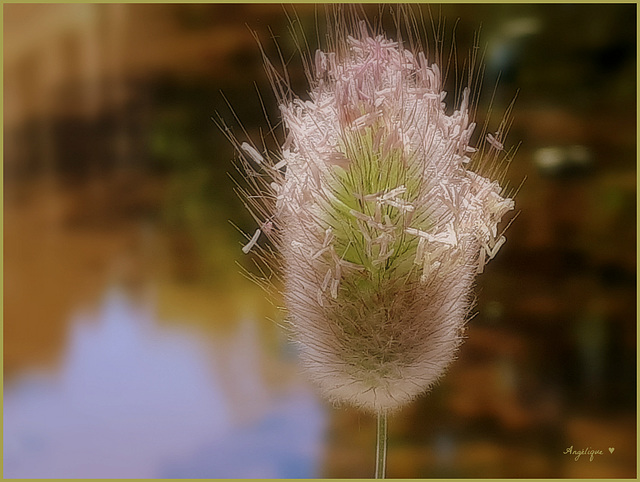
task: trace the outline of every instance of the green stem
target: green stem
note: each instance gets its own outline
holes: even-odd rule
[[[384,479],[385,477],[386,462],[387,442],[387,412],[379,411],[377,415],[377,434],[376,457],[375,479]]]

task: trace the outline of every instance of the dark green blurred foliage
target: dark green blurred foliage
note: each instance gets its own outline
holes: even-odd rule
[[[161,218],[165,226],[173,232],[174,248],[182,253],[183,257],[195,257],[188,271],[193,280],[213,282],[219,285],[224,285],[226,278],[235,268],[229,262],[232,257],[233,241],[237,236],[229,222],[232,218],[241,225],[249,225],[248,215],[244,214],[238,222],[239,213],[244,213],[240,200],[235,194],[229,175],[233,168],[234,154],[230,146],[220,141],[221,134],[211,120],[214,106],[214,94],[208,85],[186,85],[168,81],[153,87],[153,115],[149,126],[148,143],[152,167],[166,175],[167,183],[165,196],[161,210]]]

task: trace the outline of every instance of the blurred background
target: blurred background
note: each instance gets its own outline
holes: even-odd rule
[[[251,270],[251,258],[240,251],[245,239],[228,221],[251,233],[256,227],[233,192],[234,150],[210,118],[219,112],[242,142],[246,138],[226,100],[253,140],[268,132],[262,108],[276,124],[277,111],[251,31],[255,31],[271,55],[278,55],[270,38],[277,37],[297,92],[304,93],[305,82],[288,28],[290,22],[281,5],[4,4],[4,478],[247,478],[371,477],[374,469],[375,419],[353,409],[331,407],[320,400],[299,370],[296,350],[280,327],[280,304],[238,273],[241,266]],[[389,418],[388,477],[521,478],[634,478],[636,469],[636,5],[449,4],[422,8],[431,33],[430,14],[445,21],[441,46],[448,52],[456,39],[446,88],[453,100],[457,77],[476,39],[485,67],[476,120],[494,130],[517,93],[508,145],[520,145],[507,177],[514,188],[527,178],[515,201],[520,214],[507,232],[508,241],[478,280],[476,316],[468,324],[467,340],[445,379],[430,393]],[[298,21],[314,44],[317,17],[322,39],[324,7],[297,5]],[[603,451],[592,460],[563,454],[568,448]],[[375,16],[379,7],[367,4],[366,11]]]

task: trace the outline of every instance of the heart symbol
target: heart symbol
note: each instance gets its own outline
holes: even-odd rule
[[[608,448],[610,449],[608,449],[611,454],[613,454],[613,453],[615,449],[616,448],[610,447]]]

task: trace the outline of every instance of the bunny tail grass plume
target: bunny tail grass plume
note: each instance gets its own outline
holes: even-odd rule
[[[277,155],[235,140],[253,191],[246,196],[260,226],[243,250],[259,249],[280,263],[289,323],[310,376],[330,401],[345,402],[378,414],[397,409],[428,390],[438,380],[454,358],[461,339],[460,333],[470,310],[474,279],[506,240],[497,229],[501,218],[515,206],[495,179],[502,176],[508,155],[502,145],[502,132],[487,135],[477,150],[469,144],[476,124],[470,118],[470,88],[463,89],[456,111],[446,115],[441,71],[413,41],[404,43],[375,33],[367,23],[336,14],[328,50],[305,56],[310,89],[303,99],[290,92],[288,77],[266,59],[267,71],[278,99],[286,136]],[[260,248],[262,232],[276,249]]]

